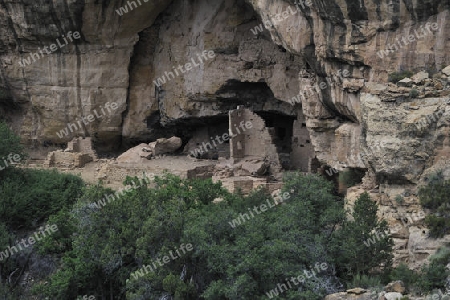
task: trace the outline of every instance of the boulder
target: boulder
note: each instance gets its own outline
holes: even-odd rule
[[[398,280],[390,283],[386,286],[384,290],[387,292],[395,292],[399,293],[404,294],[406,289],[404,284],[402,281]]]
[[[426,81],[425,80],[429,78],[429,74],[427,72],[423,71],[417,73],[411,77],[412,81],[416,84],[422,84]]]
[[[347,290],[347,293],[350,294],[360,295],[366,293],[367,291],[367,290],[360,288],[355,288]]]
[[[445,68],[440,71],[447,76],[450,76],[450,65]]]
[[[342,292],[328,295],[323,299],[326,300],[371,300],[379,298],[377,297],[376,292],[365,292],[362,294],[357,294],[351,293],[347,292]],[[359,288],[355,289],[351,289],[357,291]],[[359,289],[362,290],[364,289]]]
[[[164,138],[159,139],[154,142],[148,144],[154,156],[160,155],[161,154],[172,153],[179,149],[181,147],[182,143],[182,142],[181,138],[175,136],[168,139]]]
[[[389,292],[385,294],[384,294],[380,300],[399,300],[404,296],[400,293],[396,292]]]
[[[269,166],[266,162],[257,160],[252,160],[250,161],[243,161],[242,164],[242,169],[247,170],[250,174],[251,175],[261,176],[266,174],[267,171]]]
[[[150,160],[153,156],[153,153],[150,151],[146,151],[145,149],[147,148],[145,148],[140,151],[139,150],[139,155],[142,159],[143,158]]]
[[[138,163],[142,161],[141,154],[144,153],[149,153],[142,150],[147,147],[148,147],[148,145],[144,143],[141,144],[128,150],[122,154],[117,158],[117,162],[124,163]]]
[[[413,83],[413,82],[414,81],[409,78],[405,78],[403,79],[399,81],[398,81],[397,85],[401,87],[412,87]]]

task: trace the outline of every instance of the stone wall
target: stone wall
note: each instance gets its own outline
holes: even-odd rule
[[[311,142],[309,132],[306,126],[306,120],[301,112],[299,112],[297,120],[294,121],[293,127],[292,146],[292,150],[290,160],[292,168],[304,172],[311,172],[311,161],[315,156],[314,148]]]

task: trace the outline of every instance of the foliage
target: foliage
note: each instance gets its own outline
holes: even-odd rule
[[[356,274],[353,278],[350,284],[351,289],[352,288],[356,288],[357,287],[369,289],[370,288],[379,288],[383,286],[382,280],[381,280],[380,276],[375,276]]]
[[[41,170],[15,169],[7,169],[3,174],[3,179],[0,183],[0,219],[8,226],[12,228],[22,228],[29,229],[35,227],[47,217],[58,212],[62,208],[71,206],[76,200],[81,193],[83,183],[80,178],[72,175],[62,174],[55,171]]]
[[[324,295],[339,291],[342,286],[339,279],[358,280],[366,285],[377,285],[379,277],[367,274],[389,268],[391,257],[391,238],[383,238],[368,249],[363,243],[376,230],[387,230],[387,225],[376,218],[377,206],[365,193],[356,201],[351,220],[347,220],[342,201],[332,194],[333,185],[319,176],[290,173],[285,176],[281,194],[286,196],[282,204],[275,205],[275,200],[263,189],[257,190],[247,196],[231,194],[210,180],[184,180],[169,174],[155,179],[154,188],[142,185],[100,207],[92,205],[113,191],[99,186],[87,187],[71,210],[64,209],[50,219],[59,226],[67,219],[67,225],[60,235],[55,235],[40,248],[46,253],[62,253],[62,267],[48,279],[48,283],[35,288],[35,293],[54,299],[75,299],[75,295],[93,295],[98,298],[157,299],[168,297],[175,299],[266,299],[268,292],[286,282],[286,278],[297,277],[314,268],[317,264],[326,263],[327,267],[298,285],[282,293],[282,299],[322,299]],[[146,273],[136,273],[187,243],[193,244],[193,249]],[[216,197],[224,200],[217,203],[212,202]],[[129,184],[134,179],[128,178],[123,184]],[[263,203],[267,208],[262,211]],[[354,279],[354,274],[361,275]]]
[[[290,195],[284,204],[275,206],[260,214],[254,213],[254,217],[234,229],[229,223],[241,213],[249,213],[248,209],[275,200],[263,190],[259,190],[246,197],[236,194],[231,194],[209,180],[189,181],[170,175],[155,179],[156,187],[152,189],[142,186],[99,209],[90,204],[109,192],[98,186],[88,188],[72,210],[76,225],[76,232],[73,236],[72,249],[63,255],[63,268],[51,277],[48,284],[40,286],[35,290],[51,298],[73,299],[73,295],[92,295],[109,298],[111,292],[117,297],[131,299],[157,299],[169,295],[176,299],[265,299],[265,293],[290,276],[297,276],[314,267],[314,263],[327,263],[328,268],[302,284],[302,290],[292,288],[282,295],[288,299],[321,299],[324,294],[337,291],[339,284],[327,247],[331,236],[345,216],[341,203],[331,193],[332,185],[319,177],[293,174],[286,177],[283,192]],[[191,243],[195,249],[138,278],[133,277],[134,272],[178,248],[182,244]],[[216,204],[210,201],[219,197],[225,200]]]
[[[362,176],[363,178],[365,172],[357,169],[349,169],[339,173],[339,181],[343,183],[346,187],[349,187],[354,186],[362,182]]]
[[[434,255],[429,258],[429,263],[423,266],[419,273],[409,269],[405,264],[400,264],[397,268],[393,269],[389,276],[391,281],[398,280],[402,280],[408,292],[416,294],[424,294],[429,293],[436,289],[441,289],[445,290],[446,281],[448,276],[450,276],[450,272],[445,266],[450,263],[450,247],[441,247]]]
[[[413,72],[409,71],[402,71],[398,72],[394,72],[388,75],[388,81],[391,82],[396,83],[401,80],[405,78],[410,77],[413,75]]]
[[[450,276],[450,271],[446,267],[450,262],[450,247],[441,247],[434,255],[429,258],[429,264],[424,266],[421,271],[421,275],[419,280],[418,285],[423,292],[430,292],[434,289],[445,289],[446,281],[448,276]]]
[[[410,98],[417,98],[415,97],[419,96],[419,92],[418,90],[413,88],[413,89],[410,90],[409,95]]]
[[[430,176],[427,181],[427,185],[420,188],[418,193],[421,205],[425,208],[430,209],[433,213],[425,217],[425,222],[430,230],[430,236],[435,237],[441,237],[450,231],[450,180],[445,180],[441,172],[439,172]]]
[[[392,270],[389,276],[391,282],[392,281],[401,280],[405,285],[406,290],[410,292],[412,291],[412,289],[416,287],[417,282],[419,278],[419,274],[418,274],[412,270],[410,270],[406,264],[402,263],[401,264]]]
[[[368,274],[376,272],[381,273],[388,271],[392,264],[392,251],[393,243],[392,238],[385,232],[388,232],[388,226],[385,220],[379,221],[377,215],[378,205],[370,199],[369,195],[365,192],[359,196],[355,203],[353,213],[351,218],[343,223],[341,230],[335,232],[333,236],[332,249],[332,255],[339,269],[337,270],[340,277],[350,281],[353,276],[358,275]]]
[[[398,204],[402,204],[404,203],[404,199],[401,195],[397,195],[395,198],[396,203]]]
[[[60,211],[53,215],[49,216],[48,224],[56,225],[58,229],[55,233],[45,236],[40,242],[36,244],[36,248],[39,254],[61,254],[71,250],[72,248],[72,236],[76,229],[76,221],[73,216],[70,212],[68,207],[63,207]]]
[[[22,160],[26,157],[23,146],[20,143],[20,137],[15,134],[9,127],[7,124],[0,120],[0,168],[5,166],[3,160],[8,158],[8,155],[13,154],[18,154]],[[1,178],[1,169],[0,171],[0,180]],[[7,160],[8,164],[10,162]]]

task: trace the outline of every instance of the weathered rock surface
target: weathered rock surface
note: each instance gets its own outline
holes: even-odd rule
[[[149,143],[149,148],[153,155],[153,156],[157,156],[163,154],[172,153],[179,149],[181,147],[182,143],[182,142],[181,138],[177,137],[172,137],[168,139],[164,138],[161,138],[155,141],[156,142]]]

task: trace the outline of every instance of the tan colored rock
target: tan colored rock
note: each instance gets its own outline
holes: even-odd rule
[[[259,176],[265,175],[267,172],[269,168],[269,164],[263,161],[257,160],[245,160],[241,162],[240,161],[239,166],[244,171],[248,172],[248,175]]]
[[[346,291],[349,295],[350,294],[360,295],[367,292],[367,290],[362,288],[354,288],[353,289],[349,289]]]
[[[399,300],[404,296],[400,293],[396,292],[389,292],[387,293],[382,296],[384,300]]]
[[[406,289],[404,284],[402,281],[398,280],[399,281],[395,281],[388,284],[384,289],[387,292],[395,292],[399,293],[404,294]]]
[[[117,158],[117,162],[122,163],[138,163],[140,162],[145,158],[141,157],[141,154],[144,155],[144,153],[150,153],[148,152],[144,152],[143,149],[148,147],[148,145],[144,143],[141,143],[141,144],[128,150],[122,154]]]
[[[368,291],[365,292],[361,294],[357,294],[345,292],[336,293],[334,294],[328,295],[323,299],[326,300],[373,300],[375,295],[373,291],[372,293]],[[355,289],[353,290],[359,290],[359,288]]]
[[[149,142],[149,146],[152,151],[154,156],[160,155],[163,154],[172,153],[179,149],[181,147],[182,143],[182,142],[181,138],[177,137],[172,137],[168,139],[164,138],[161,138],[154,142],[150,143]]]
[[[400,87],[412,87],[412,86],[414,82],[409,78],[405,78],[397,82],[397,85]]]
[[[441,81],[439,80],[435,80],[434,83],[434,88],[438,90],[442,90],[443,89],[443,85]]]
[[[153,153],[148,151],[147,150],[146,152],[144,147],[143,150],[142,148],[140,152],[139,150],[139,157],[147,159],[151,159],[153,157]]]
[[[420,72],[415,74],[411,77],[412,81],[416,84],[421,84],[425,83],[425,80],[429,78],[429,74],[427,72],[423,71]]]
[[[441,72],[447,76],[450,76],[450,65],[441,70]]]

